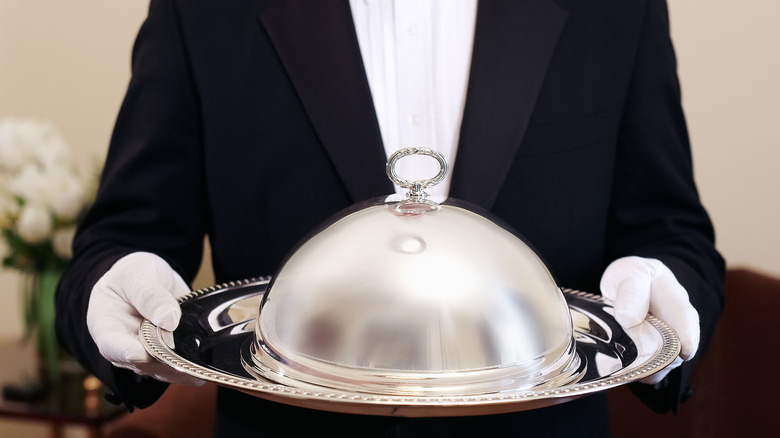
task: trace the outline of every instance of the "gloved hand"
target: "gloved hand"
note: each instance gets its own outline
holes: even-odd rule
[[[146,352],[139,338],[140,323],[145,318],[164,330],[173,331],[178,325],[182,313],[176,298],[190,293],[190,289],[178,274],[159,256],[144,252],[136,252],[119,259],[94,286],[90,296],[87,313],[87,327],[101,354],[115,366],[132,370],[138,374],[149,376],[165,382],[199,385],[205,383],[157,361]]]
[[[665,321],[675,332],[680,340],[681,348],[680,354],[669,366],[657,373],[642,380],[642,383],[655,384],[661,381],[671,370],[680,366],[684,360],[692,358],[697,351],[700,338],[699,315],[690,303],[688,294],[668,267],[659,260],[633,256],[617,259],[609,265],[602,276],[600,286],[603,296],[613,301],[616,321],[627,330],[631,336],[642,336],[641,330],[638,326],[645,318],[648,312]]]

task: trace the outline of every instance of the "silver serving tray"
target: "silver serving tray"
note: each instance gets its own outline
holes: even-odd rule
[[[647,377],[664,368],[679,355],[679,340],[666,323],[651,315],[629,335],[613,318],[611,302],[599,296],[569,289],[562,289],[573,319],[577,352],[587,369],[579,381],[552,389],[505,391],[498,393],[454,397],[418,396],[393,396],[343,392],[324,387],[316,391],[254,378],[242,367],[241,357],[247,349],[243,345],[253,340],[255,323],[260,303],[271,278],[265,277],[234,282],[197,291],[181,298],[182,318],[178,328],[172,333],[161,329],[147,320],[141,324],[141,339],[148,352],[159,361],[191,376],[266,399],[300,407],[345,413],[415,417],[481,415],[528,410],[560,403]]]

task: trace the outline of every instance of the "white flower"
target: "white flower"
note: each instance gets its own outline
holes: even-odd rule
[[[11,117],[0,120],[0,168],[7,170],[7,171],[14,172],[24,165],[30,159],[30,148],[20,145],[18,130],[18,126],[21,120]]]
[[[57,135],[53,134],[39,140],[41,141],[35,144],[33,154],[38,163],[45,168],[50,169],[60,167],[70,167],[71,163],[68,146],[64,139]]]
[[[24,166],[12,180],[9,185],[11,193],[25,200],[25,202],[32,203],[46,204],[48,202],[47,177],[42,169],[37,165],[33,163]]]
[[[69,162],[68,145],[55,128],[51,122],[32,119],[27,119],[8,117],[0,121],[0,168],[10,172],[16,172],[27,164],[36,163],[45,168],[50,168]]]
[[[53,223],[50,212],[44,206],[34,203],[30,203],[23,206],[16,224],[16,230],[19,236],[26,242],[32,244],[36,244],[44,242],[51,235],[53,227]]]
[[[75,226],[66,227],[60,228],[54,231],[52,238],[52,246],[55,254],[64,259],[70,259],[72,256],[72,243],[76,230]]]
[[[84,184],[76,173],[62,166],[44,169],[35,164],[28,164],[14,177],[9,185],[10,192],[21,198],[27,203],[34,203],[48,206],[57,218],[65,222],[71,222],[77,219],[85,204],[86,189]]]
[[[72,222],[76,220],[84,207],[86,194],[85,186],[75,173],[69,172],[62,168],[51,168],[45,175],[46,179],[44,185],[44,189],[49,206],[57,218],[65,222]]]

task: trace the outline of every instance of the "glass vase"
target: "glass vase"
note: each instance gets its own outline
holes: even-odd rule
[[[55,324],[55,292],[63,271],[57,270],[45,270],[38,272],[32,272],[25,275],[22,288],[24,307],[25,339],[29,342],[35,342],[39,373],[39,377],[46,385],[58,385],[62,382],[63,364],[68,357],[60,345],[56,335]]]

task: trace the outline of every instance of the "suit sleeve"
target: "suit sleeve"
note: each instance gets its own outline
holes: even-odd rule
[[[121,257],[136,251],[148,251],[163,257],[187,282],[191,282],[199,266],[207,218],[202,173],[202,146],[199,107],[173,2],[152,0],[148,17],[140,31],[133,51],[132,78],[117,119],[101,180],[96,202],[80,226],[74,241],[74,257],[58,288],[56,323],[61,342],[129,408],[147,406],[155,401],[166,388],[164,384],[115,367],[102,358],[87,329],[86,314],[91,290],[100,277]]]
[[[629,255],[657,258],[668,266],[688,292],[692,303],[700,314],[702,339],[697,356],[670,374],[665,381],[655,387],[637,384],[633,388],[643,401],[656,411],[676,410],[687,389],[692,370],[711,338],[723,306],[722,282],[725,268],[723,260],[715,249],[713,228],[707,213],[701,205],[693,177],[692,160],[676,71],[676,60],[669,33],[668,14],[665,0],[649,0],[642,36],[621,124],[611,203],[608,242],[608,255],[610,260]]]

